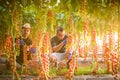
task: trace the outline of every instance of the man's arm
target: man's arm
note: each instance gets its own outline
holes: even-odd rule
[[[53,51],[56,52],[60,50],[63,46],[64,44],[65,46],[65,41],[62,42],[58,45],[57,46],[53,46]]]

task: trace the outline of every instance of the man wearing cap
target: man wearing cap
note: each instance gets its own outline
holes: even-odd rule
[[[28,56],[27,60],[30,60],[30,49],[32,45],[32,41],[29,37],[30,33],[30,28],[31,28],[29,23],[27,23],[23,25],[22,28],[22,34],[18,40],[17,38],[16,41],[17,44],[17,39],[19,42],[20,48],[20,52],[18,56],[16,58],[17,63],[21,65],[23,65],[24,61],[23,58],[24,60],[23,52],[24,54],[24,47],[26,44],[27,48],[27,56],[28,54],[27,58]]]

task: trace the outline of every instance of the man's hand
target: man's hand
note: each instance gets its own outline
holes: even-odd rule
[[[64,40],[58,45],[53,47],[53,51],[56,52],[58,51],[66,44],[67,40],[66,39]]]
[[[32,53],[36,53],[36,48],[35,47],[31,47],[29,51]]]
[[[72,40],[73,40],[71,35],[68,35],[66,39],[66,43],[68,44],[72,44]]]
[[[65,40],[67,39],[63,40],[63,43],[66,44],[67,40]]]
[[[70,60],[72,56],[72,51],[70,51],[68,58],[68,60]]]
[[[22,40],[19,41],[20,45],[24,45],[24,41]]]

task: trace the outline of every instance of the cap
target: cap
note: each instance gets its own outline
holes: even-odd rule
[[[30,29],[31,27],[29,23],[25,23],[22,27],[22,28],[26,28]]]

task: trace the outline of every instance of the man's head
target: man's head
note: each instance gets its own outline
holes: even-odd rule
[[[31,28],[29,23],[25,23],[22,27],[22,35],[25,39],[26,38],[30,35],[30,28]]]
[[[65,34],[65,32],[63,28],[61,27],[60,26],[57,30],[57,37],[60,41],[61,40],[64,38]]]

